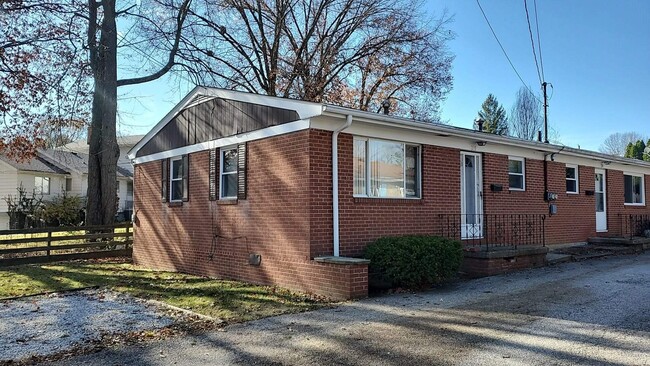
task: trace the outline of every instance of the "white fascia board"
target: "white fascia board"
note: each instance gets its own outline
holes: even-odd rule
[[[197,86],[193,89],[170,111],[138,142],[135,146],[128,151],[127,156],[130,160],[134,159],[137,152],[143,146],[152,138],[170,121],[182,110],[186,107],[195,96],[200,93],[202,87]]]
[[[139,164],[196,152],[218,148],[242,143],[299,131],[305,130],[310,128],[310,120],[306,119],[287,123],[258,130],[201,143],[182,147],[153,154],[136,158],[131,161],[135,164]]]
[[[215,98],[219,98],[279,108],[296,111],[301,121],[322,114],[323,108],[323,104],[283,98],[222,89],[197,86],[191,91],[129,151],[127,155],[130,160],[134,160],[139,149],[143,146],[161,130],[168,123],[182,111],[188,108],[208,101]],[[208,96],[211,97],[196,103],[192,103],[193,99],[198,95]]]
[[[267,106],[277,108],[296,111],[301,121],[321,114],[324,108],[323,104],[318,103],[272,96],[214,88],[207,88],[203,87],[200,94],[228,100],[233,100],[242,102]]]
[[[614,162],[627,167],[634,167],[639,170],[650,171],[650,163],[643,161],[604,154],[596,152],[557,145],[506,137],[488,133],[483,133],[467,129],[439,124],[427,123],[404,118],[367,112],[341,107],[325,105],[323,115],[342,118],[349,114],[353,115],[355,121],[362,121],[377,125],[390,126],[394,131],[399,129],[423,132],[440,136],[450,136],[459,137],[469,141],[472,146],[477,141],[487,141],[486,147],[477,147],[477,151],[486,151],[489,145],[499,145],[511,148],[521,148],[525,150],[547,154],[556,154],[556,158],[560,155],[586,159],[600,163],[605,162],[611,162],[610,166],[615,166]],[[465,149],[466,147],[457,146],[457,148]]]

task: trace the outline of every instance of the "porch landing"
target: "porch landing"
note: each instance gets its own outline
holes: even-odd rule
[[[488,251],[484,247],[478,248],[476,247],[466,248],[464,252],[464,259],[461,268],[461,273],[465,276],[470,278],[490,276],[530,268],[543,267],[546,263],[546,256],[549,250],[546,246],[504,246],[502,247],[490,247]]]

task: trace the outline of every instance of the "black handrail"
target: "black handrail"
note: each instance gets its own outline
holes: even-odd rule
[[[545,246],[545,223],[546,215],[540,214],[439,214],[438,222],[434,231],[438,235],[462,241],[468,247],[488,250],[496,248],[516,248],[520,246]]]

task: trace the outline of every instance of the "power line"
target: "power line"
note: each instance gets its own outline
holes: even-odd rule
[[[532,50],[535,62],[537,72],[540,84],[542,84],[543,80],[541,75],[537,57],[535,47],[534,39],[531,27],[528,9],[527,6],[527,0],[524,0],[524,5],[526,14],[526,18],[531,42]],[[539,32],[538,35],[539,37]]]
[[[542,80],[545,80],[544,69],[543,64],[542,51],[540,37],[539,27],[538,16],[536,0],[534,0],[535,21],[536,25],[537,39],[539,55],[540,64],[541,70]]]
[[[508,61],[513,70],[523,84],[538,102],[542,103],[540,99],[533,93],[529,86],[525,83],[523,79],[515,67],[502,44],[498,38],[485,13],[479,1],[480,0],[476,0],[477,4],[493,35],[495,39],[499,45],[504,55]]]

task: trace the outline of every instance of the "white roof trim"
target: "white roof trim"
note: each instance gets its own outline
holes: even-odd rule
[[[184,109],[203,103],[215,98],[219,98],[279,108],[297,111],[300,120],[304,120],[314,116],[321,115],[323,108],[323,104],[270,96],[249,93],[222,89],[197,86],[191,91],[140,140],[127,154],[129,159],[134,160],[138,151],[162,129],[166,125]],[[214,98],[207,98],[199,102],[193,103],[194,99],[198,95],[209,96]]]
[[[153,154],[135,158],[131,161],[135,164],[139,164],[201,151],[240,144],[241,143],[280,135],[300,131],[305,130],[310,128],[310,121],[306,119],[265,128],[258,130],[196,144],[160,152]]]
[[[138,150],[143,146],[183,109],[210,100],[209,98],[197,103],[192,103],[195,96],[202,95],[292,110],[297,112],[302,123],[309,125],[309,119],[318,116],[327,115],[345,118],[346,115],[351,115],[357,120],[374,124],[462,138],[469,140],[484,141],[500,145],[518,147],[537,151],[548,154],[558,154],[589,159],[604,162],[615,162],[624,165],[650,168],[650,162],[647,162],[563,146],[496,135],[453,126],[416,121],[416,120],[369,112],[343,107],[283,98],[215,88],[197,86],[189,93],[148,133],[129,151],[128,156],[134,163],[139,163],[163,158],[196,151],[200,151],[199,146],[210,146],[203,149],[218,147],[214,141],[223,141],[221,139],[158,153],[139,158],[134,157]],[[276,126],[257,131],[273,130]],[[268,132],[261,132],[262,136]]]
[[[481,132],[453,126],[423,122],[405,118],[369,112],[343,107],[328,105],[323,105],[323,114],[334,115],[343,118],[348,115],[354,116],[355,120],[362,121],[374,124],[397,127],[464,138],[476,141],[484,141],[507,146],[515,146],[552,154],[561,154],[570,156],[586,158],[599,161],[605,161],[616,162],[625,165],[646,167],[650,169],[650,162],[604,154],[587,150],[583,150],[561,145],[556,145]]]

